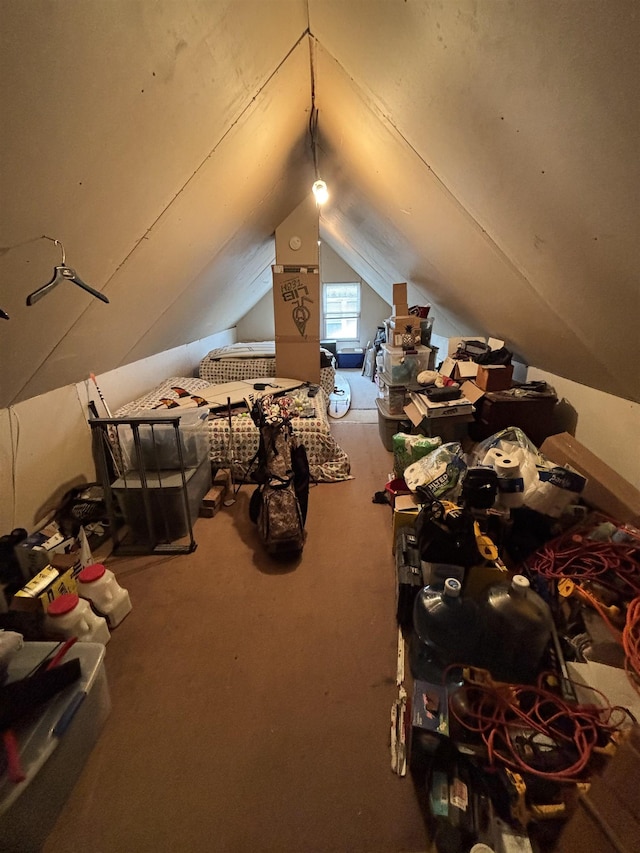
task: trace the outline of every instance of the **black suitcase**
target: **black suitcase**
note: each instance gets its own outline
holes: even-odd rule
[[[396,573],[396,620],[403,629],[412,627],[414,602],[418,592],[424,585],[419,551],[414,526],[403,526],[397,533],[395,545]]]

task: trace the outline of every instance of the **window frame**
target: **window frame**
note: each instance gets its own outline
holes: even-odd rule
[[[322,287],[322,298],[323,324],[324,338],[328,340],[334,340],[342,342],[359,341],[360,337],[360,325],[362,305],[362,286],[361,281],[341,281],[339,282],[323,282]],[[329,288],[336,287],[348,287],[357,288],[357,309],[354,311],[350,310],[344,311],[327,311],[327,304],[329,296]],[[355,320],[356,326],[356,336],[340,337],[329,333],[327,327],[327,322],[334,320]]]

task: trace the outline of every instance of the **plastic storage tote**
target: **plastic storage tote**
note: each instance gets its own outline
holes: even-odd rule
[[[18,743],[21,763],[26,779],[15,785],[4,776],[0,777],[0,850],[39,851],[51,830],[89,755],[110,712],[111,702],[104,664],[105,646],[101,644],[76,642],[70,649],[63,660],[80,659],[81,678],[48,701],[36,716],[23,726],[13,727]],[[52,642],[26,642],[9,664],[9,680],[22,679],[58,646]]]

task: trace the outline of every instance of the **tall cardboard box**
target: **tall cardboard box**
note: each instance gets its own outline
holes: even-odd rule
[[[640,491],[589,450],[570,434],[565,432],[547,437],[540,447],[540,452],[548,459],[560,466],[570,466],[588,479],[582,497],[586,503],[619,521],[640,525]]]
[[[276,265],[273,269],[273,290],[276,352],[276,372],[279,377],[298,379],[320,384],[320,291],[318,267],[288,268]]]

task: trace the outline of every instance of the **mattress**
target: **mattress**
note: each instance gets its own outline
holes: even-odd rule
[[[221,383],[276,375],[275,360],[275,341],[261,341],[259,342],[237,343],[211,350],[201,361],[198,370],[198,376],[212,384],[221,384]],[[320,384],[327,397],[333,392],[335,379],[335,359],[330,351],[320,347],[321,361],[325,363],[320,372]]]
[[[307,451],[312,479],[321,482],[335,482],[351,479],[350,464],[347,454],[340,448],[331,433],[328,413],[328,398],[323,389],[319,389],[315,397],[309,398],[305,387],[287,393],[292,399],[291,409],[300,413],[292,418],[293,431]],[[249,464],[257,452],[259,440],[259,432],[247,410],[232,414],[230,428],[228,415],[222,412],[210,414],[207,423],[209,442],[209,457],[213,465],[220,467],[231,467],[235,481],[243,480],[247,475]],[[119,408],[114,417],[126,418],[144,411],[157,413],[162,400],[179,400],[179,395],[173,388],[180,388],[195,394],[209,386],[211,382],[201,378],[170,377],[144,395]],[[179,414],[180,409],[168,409],[173,414]]]

